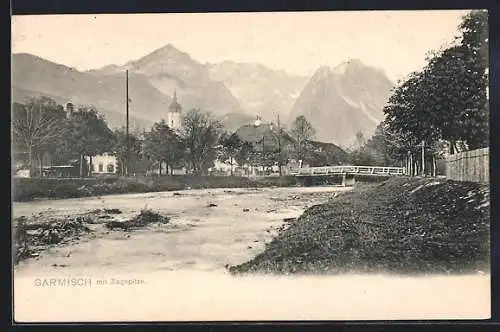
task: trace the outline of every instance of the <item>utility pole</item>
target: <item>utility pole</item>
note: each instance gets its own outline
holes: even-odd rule
[[[282,175],[282,168],[281,149],[281,132],[280,121],[279,112],[277,115],[278,134],[278,160],[279,172],[280,178]]]
[[[426,141],[422,140],[422,175],[425,176],[425,142]]]
[[[127,154],[126,158],[125,175],[128,176],[129,166],[130,154],[130,150],[129,129],[129,96],[128,75],[128,70],[126,70],[126,136]]]
[[[264,173],[265,167],[265,137],[263,134],[262,141],[262,170]]]

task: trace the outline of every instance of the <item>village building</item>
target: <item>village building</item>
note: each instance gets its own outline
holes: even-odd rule
[[[256,118],[254,122],[240,127],[235,132],[242,141],[252,144],[255,154],[261,154],[263,153],[269,157],[270,155],[274,155],[275,162],[271,165],[262,165],[258,160],[256,164],[251,163],[238,166],[237,169],[242,169],[246,175],[252,176],[273,175],[279,175],[280,171],[278,159],[279,144],[283,154],[289,155],[293,145],[291,138],[287,135],[281,134],[281,138],[279,142],[279,129],[277,125],[271,122],[265,121],[263,119],[260,115],[256,115]],[[287,166],[287,160],[281,160],[281,174],[287,174],[288,170]]]
[[[94,175],[116,174],[119,170],[118,165],[118,161],[116,156],[107,153],[103,153],[105,154],[97,155],[92,157],[92,163],[90,173]],[[86,161],[90,166],[90,158],[86,156]]]
[[[44,172],[48,169],[53,166],[53,159],[50,152],[45,152],[42,158],[37,155],[33,155],[33,159],[31,161],[32,165],[32,170],[35,174],[31,174],[29,164],[29,156],[28,152],[24,149],[13,148],[11,154],[11,171],[14,176],[19,177],[30,177],[41,174],[39,172]]]

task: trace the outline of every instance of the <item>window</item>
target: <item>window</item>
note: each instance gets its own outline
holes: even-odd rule
[[[99,163],[98,167],[99,171],[99,172],[103,172],[103,163]]]
[[[107,167],[107,172],[109,173],[113,173],[114,171],[114,165],[112,164],[108,164]]]

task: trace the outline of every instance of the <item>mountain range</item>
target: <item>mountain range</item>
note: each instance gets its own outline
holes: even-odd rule
[[[355,141],[356,133],[362,132],[365,138],[372,136],[377,125],[384,119],[383,108],[394,86],[383,71],[366,65],[358,59],[350,59],[334,67],[324,66],[320,67],[310,79],[296,100],[287,119],[290,124],[297,116],[303,115],[309,120],[316,131],[316,139],[321,141],[332,142],[344,147],[348,147]]]
[[[254,115],[259,115],[264,119],[273,122],[278,114],[286,117],[290,111],[295,100],[299,95],[307,81],[309,77],[303,76],[291,75],[282,70],[273,70],[260,64],[238,63],[231,61],[224,61],[217,64],[207,64],[212,78],[225,84],[229,90],[239,101],[247,113]]]
[[[110,126],[116,127],[125,125],[125,71],[129,71],[129,89],[131,126],[141,129],[149,128],[154,122],[166,117],[174,91],[183,109],[199,108],[212,113],[231,131],[250,123],[259,115],[265,120],[274,122],[279,113],[284,124],[290,125],[297,115],[305,115],[317,130],[317,139],[343,145],[347,144],[360,130],[368,137],[383,118],[382,107],[389,94],[392,84],[383,71],[363,64],[358,59],[333,67],[321,67],[312,77],[293,75],[281,70],[274,70],[259,64],[239,63],[227,60],[220,63],[202,63],[169,44],[139,59],[130,61],[122,65],[111,64],[101,68],[85,71],[49,61],[27,53],[18,53],[12,55],[12,101],[23,102],[27,97],[45,95],[61,103],[71,101],[76,104],[93,105],[104,114]]]
[[[211,79],[210,72],[206,66],[191,58],[189,54],[179,51],[173,45],[169,44],[164,47],[157,50],[137,60],[129,62],[122,66],[113,65],[104,67],[99,70],[93,70],[88,72],[98,76],[112,76],[118,73],[123,73],[127,70],[131,73],[142,76],[155,88],[166,96],[172,96],[176,92],[178,100],[185,109],[198,108],[211,112],[215,115],[222,115],[233,112],[238,113],[243,112],[239,100],[233,96],[222,82]]]

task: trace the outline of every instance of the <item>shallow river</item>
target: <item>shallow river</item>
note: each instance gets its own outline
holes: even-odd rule
[[[54,270],[53,264],[66,266],[60,272],[70,271],[72,276],[76,273],[86,275],[117,270],[124,272],[151,272],[161,270],[177,270],[185,268],[203,270],[223,270],[226,264],[234,265],[245,262],[264,249],[264,243],[272,239],[276,229],[283,224],[283,218],[298,217],[307,206],[323,202],[335,192],[348,189],[336,187],[317,187],[313,188],[239,189],[218,189],[140,194],[117,195],[92,198],[45,201],[30,203],[15,203],[14,208],[14,215],[36,215],[40,213],[51,216],[80,214],[95,209],[105,209],[117,208],[124,212],[118,218],[126,218],[137,213],[144,208],[149,208],[171,217],[170,224],[150,227],[132,232],[114,231],[108,233],[98,232],[99,236],[83,239],[76,245],[56,247],[41,255],[38,259],[22,262],[16,272],[21,275],[37,273],[45,273]],[[217,205],[209,208],[210,203]]]
[[[170,223],[129,232],[96,230],[93,236],[82,238],[77,244],[57,246],[45,252],[37,258],[24,261],[14,271],[15,319],[27,321],[100,321],[205,320],[372,319],[469,318],[483,318],[489,316],[489,276],[414,278],[399,278],[387,276],[283,277],[272,276],[230,277],[223,266],[239,264],[249,260],[263,250],[286,218],[299,216],[307,207],[327,200],[337,192],[350,189],[335,187],[310,187],[304,188],[229,189],[190,190],[178,192],[118,195],[89,198],[21,203],[14,203],[13,216],[40,214],[53,216],[84,213],[94,209],[117,208],[123,211],[119,218],[126,218],[146,207],[171,216]]]

